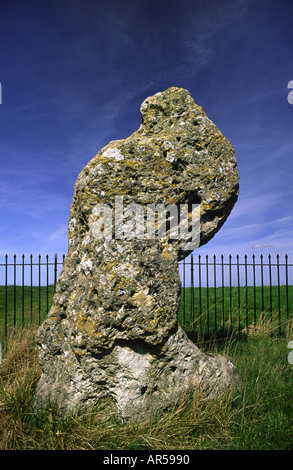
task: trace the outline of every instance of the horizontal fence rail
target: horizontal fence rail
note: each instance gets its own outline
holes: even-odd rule
[[[189,332],[211,333],[230,328],[241,331],[260,321],[277,321],[279,330],[293,318],[293,307],[292,264],[289,264],[287,255],[281,260],[278,254],[273,261],[271,254],[265,260],[262,254],[258,259],[253,254],[250,260],[246,254],[241,261],[239,254],[235,257],[197,256],[191,255],[178,264],[182,287],[181,301],[178,316],[180,324]],[[7,336],[9,329],[18,326],[24,326],[33,322],[39,324],[44,320],[52,305],[57,280],[64,263],[65,255],[58,259],[56,254],[51,261],[48,255],[34,259],[33,255],[20,257],[4,255],[3,263],[0,258],[0,339]]]

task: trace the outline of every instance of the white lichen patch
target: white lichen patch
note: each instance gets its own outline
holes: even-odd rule
[[[109,148],[103,152],[103,156],[107,158],[113,158],[118,161],[123,160],[124,160],[124,156],[120,153],[118,149],[114,148]]]
[[[149,354],[144,354],[134,351],[128,347],[124,347],[116,346],[115,349],[116,356],[118,360],[120,365],[124,368],[128,369],[128,370],[135,379],[140,379],[147,375],[146,374],[147,370],[150,365],[149,358]]]
[[[69,223],[68,228],[69,231],[73,231],[75,229],[76,225],[76,219],[74,218],[72,218]]]
[[[92,269],[93,264],[91,259],[85,254],[84,255],[80,263],[79,270],[83,270],[83,272],[87,275],[89,274]]]
[[[132,279],[139,273],[139,269],[136,265],[136,268],[133,264],[126,262],[126,263],[119,265],[115,267],[115,272],[121,276]]]

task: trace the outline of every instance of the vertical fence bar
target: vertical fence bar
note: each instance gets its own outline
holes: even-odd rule
[[[225,316],[225,302],[224,298],[225,294],[224,285],[224,257],[225,256],[221,255],[221,262],[222,280],[222,327],[224,330]]]
[[[272,322],[272,278],[271,261],[271,255],[268,256],[269,262],[269,281],[270,297],[270,316]]]
[[[56,289],[57,275],[57,254],[55,254],[54,259],[54,294]]]
[[[207,311],[207,331],[209,335],[209,325],[210,321],[209,314],[209,272],[208,259],[208,255],[206,255],[206,293]]]
[[[25,260],[25,256],[23,253],[22,258],[22,327],[24,327],[24,298],[25,294],[24,281],[24,270]]]
[[[289,321],[289,303],[288,286],[288,256],[286,253],[285,258],[285,267],[286,285],[286,305],[287,321]]]
[[[6,253],[5,258],[5,321],[4,319],[5,325],[4,327],[5,331],[5,338],[7,335],[8,328],[7,330],[8,322],[8,307],[7,303],[8,299],[8,291],[7,287],[8,283],[8,256]]]
[[[46,258],[46,310],[48,314],[49,308],[49,257],[47,253]]]
[[[245,295],[246,313],[246,329],[248,333],[248,278],[247,261],[247,255],[245,254],[245,289]]]
[[[14,254],[13,274],[13,321],[14,329],[16,326],[16,254]]]
[[[278,253],[276,257],[277,261],[277,280],[278,298],[278,315],[279,329],[279,333],[281,333],[281,313],[280,296],[280,268],[279,259],[279,255]]]
[[[261,320],[265,319],[264,318],[264,279],[263,260],[263,256],[261,253],[260,257],[261,261]]]
[[[254,325],[256,325],[256,279],[255,262],[255,257],[254,253],[252,257],[253,261],[253,284],[254,302]]]
[[[185,319],[185,292],[186,288],[185,283],[185,259],[184,257],[183,264],[183,295],[182,299],[183,301],[183,307],[182,322],[185,327],[186,320]],[[182,289],[181,290],[182,292]]]
[[[30,314],[31,318],[31,322],[32,322],[33,312],[33,256],[31,253],[30,258],[30,290],[31,298],[30,296],[31,304],[30,303],[31,310]]]
[[[229,328],[232,328],[232,256],[230,253],[229,258]]]
[[[193,258],[193,254],[191,254],[191,258],[190,263],[191,261],[190,268],[191,268],[190,275],[191,275],[190,282],[190,309],[189,322],[189,326],[191,325],[193,330],[194,326],[193,324],[194,312],[194,271]]]
[[[238,296],[238,330],[240,334],[241,326],[241,316],[240,299],[240,271],[239,260],[239,256],[238,253],[236,258],[237,260],[237,278]]]
[[[41,256],[39,253],[39,266],[38,264],[39,272],[39,278],[38,280],[39,286],[38,290],[39,294],[39,300],[38,317],[38,324],[40,324],[41,316]]]
[[[216,255],[214,255],[214,291],[214,312],[215,318],[214,316],[215,323],[214,321],[215,327],[215,331],[217,331],[217,291],[216,272]]]
[[[200,335],[201,337],[202,329],[202,300],[201,293],[202,295],[201,286],[201,255],[199,255],[198,258],[199,279],[199,315],[200,313],[199,322],[199,329]]]

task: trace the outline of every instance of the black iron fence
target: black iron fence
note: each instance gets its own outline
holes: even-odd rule
[[[181,303],[179,313],[179,319],[184,326],[193,331],[197,331],[208,334],[219,330],[232,329],[240,332],[263,322],[274,322],[280,331],[288,326],[288,322],[293,316],[293,292],[292,265],[288,262],[288,254],[281,260],[278,253],[273,261],[272,254],[265,259],[262,254],[257,258],[253,253],[250,260],[246,254],[241,260],[239,255],[224,257],[194,255],[180,263],[179,269],[183,286]]]
[[[57,280],[59,273],[63,266],[65,255],[62,255],[61,259],[55,254],[53,259],[49,259],[49,254],[42,258],[40,254],[36,261],[31,254],[28,258],[23,254],[19,260],[15,254],[12,258],[5,254],[3,262],[0,262],[0,337],[6,337],[10,327],[23,326],[32,322],[40,324],[46,316],[52,304]]]
[[[261,255],[257,258],[254,254],[250,259],[246,254],[241,260],[239,255],[224,257],[192,255],[180,263],[179,270],[182,283],[182,292],[180,308],[178,313],[179,321],[188,331],[210,333],[232,327],[240,331],[262,321],[276,322],[280,330],[293,318],[293,290],[292,267],[286,254],[282,260],[277,254],[274,260],[270,254],[266,259]],[[3,260],[0,259],[0,339],[6,336],[10,328],[26,325],[31,322],[39,324],[44,320],[52,304],[57,279],[64,262],[65,255],[49,259],[48,255],[34,259],[32,255],[18,257],[5,255]]]

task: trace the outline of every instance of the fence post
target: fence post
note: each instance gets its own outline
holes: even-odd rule
[[[222,275],[222,329],[224,329],[224,321],[225,323],[224,316],[225,316],[224,312],[225,306],[224,295],[224,257],[222,253],[221,257],[221,261]]]
[[[261,261],[261,296],[262,300],[261,309],[261,320],[264,319],[264,287],[263,270],[263,256],[261,253],[260,257]]]
[[[184,257],[183,264],[183,325],[186,326],[185,324],[186,320],[186,316],[185,309],[186,311],[185,299],[186,301],[185,294],[185,285],[186,287],[185,278],[185,270],[186,266],[185,259]]]
[[[232,256],[230,253],[229,258],[229,329],[233,328],[232,327]]]
[[[4,327],[5,331],[5,337],[7,336],[8,318],[8,307],[7,303],[8,293],[7,287],[8,283],[8,256],[6,253],[5,258],[5,321],[4,319],[5,325]]]
[[[277,254],[277,276],[278,294],[278,313],[279,329],[280,334],[281,332],[281,316],[280,299],[280,271],[279,258],[279,254]]]
[[[30,258],[30,278],[31,284],[30,284],[31,302],[31,314],[30,312],[31,317],[31,321],[32,323],[33,311],[33,256],[31,253]]]
[[[54,294],[56,289],[57,275],[57,254],[55,254],[54,257]]]
[[[193,254],[191,254],[190,275],[190,314],[189,327],[192,326],[192,330],[194,327],[193,323],[194,313],[194,294],[193,296],[194,290],[194,275],[193,258]]]
[[[38,288],[39,294],[39,301],[38,318],[38,324],[40,324],[41,314],[41,256],[39,253],[39,263],[38,267],[39,275],[38,282],[39,280],[39,290]]]
[[[245,293],[246,311],[246,328],[248,334],[248,280],[247,263],[247,255],[245,254],[245,289]]]
[[[240,272],[239,259],[239,255],[238,253],[236,257],[237,263],[237,276],[238,294],[238,331],[240,335],[241,327],[241,312],[240,295]]]
[[[46,258],[46,309],[48,314],[49,306],[48,308],[49,300],[49,257],[47,253]]]
[[[13,281],[14,279],[13,288],[13,294],[14,298],[13,303],[13,319],[14,329],[16,325],[16,254],[14,254],[13,274]]]
[[[270,296],[270,316],[272,322],[272,280],[271,263],[271,255],[268,255],[269,263],[269,280]]]
[[[289,319],[289,303],[288,286],[288,256],[286,253],[285,258],[285,267],[286,285],[286,302],[287,318],[287,322]]]
[[[216,288],[217,290],[216,281],[216,255],[214,255],[214,289],[214,300],[215,308],[214,306],[215,316],[215,332],[217,329],[217,299]]]
[[[207,310],[207,332],[209,335],[209,275],[208,271],[209,271],[208,259],[208,255],[206,255],[206,290],[207,288],[206,292]]]
[[[255,267],[255,257],[254,253],[252,257],[253,261],[253,282],[254,300],[254,326],[256,326],[256,284]]]
[[[22,258],[22,327],[24,327],[24,266],[25,256],[23,253]]]
[[[199,255],[198,258],[199,277],[199,316],[200,323],[199,321],[199,333],[201,339],[202,327],[202,300],[201,293],[202,295],[201,286],[201,255]]]

